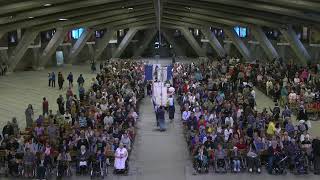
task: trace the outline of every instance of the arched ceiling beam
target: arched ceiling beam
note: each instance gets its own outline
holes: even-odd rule
[[[204,1],[216,4],[222,4],[230,6],[236,6],[236,7],[252,9],[261,11],[274,13],[282,15],[290,16],[307,20],[318,22],[320,22],[320,17],[319,15],[315,15],[311,16],[307,14],[304,12],[294,9],[292,9],[284,7],[272,5],[264,3],[260,3],[256,1],[240,0],[202,0],[200,1]],[[200,0],[196,0],[197,2]]]
[[[32,22],[24,22],[23,24],[5,25],[0,26],[2,30],[10,31],[15,29],[22,26],[20,25],[25,25],[21,27],[23,27],[30,27],[42,29],[42,26],[44,30],[45,30],[57,27],[65,26],[70,24],[74,24],[88,21],[92,21],[101,19],[110,18],[117,15],[126,15],[134,14],[142,12],[146,12],[152,11],[152,7],[150,6],[138,5],[135,10],[122,9],[118,9],[105,12],[105,11],[100,12],[81,16],[69,19],[65,21],[59,21],[59,19],[54,19],[54,22],[44,23],[48,21],[46,20],[45,20],[41,22],[38,21],[33,24]],[[38,26],[33,26],[34,24]]]
[[[61,12],[65,12],[80,8],[87,8],[93,6],[102,5],[107,4],[113,2],[119,2],[122,0],[83,0],[79,1],[73,1],[69,3],[60,4],[48,7],[43,7],[39,9],[33,9],[29,11],[24,11],[15,13],[14,15],[10,15],[6,17],[1,18],[0,21],[1,23],[5,22],[9,22],[28,19],[28,17],[38,17]]]

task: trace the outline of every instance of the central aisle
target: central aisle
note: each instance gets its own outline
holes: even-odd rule
[[[166,114],[166,121],[167,132],[160,132],[156,130],[155,123],[156,122],[153,108],[150,97],[146,97],[141,103],[140,108],[140,120],[138,124],[137,136],[133,154],[134,163],[139,173],[137,175],[137,179],[142,180],[168,180],[172,179],[177,180],[185,180],[185,168],[189,161],[190,162],[188,153],[180,121],[180,111],[176,105],[176,109],[175,122],[172,123],[168,122],[168,115]]]

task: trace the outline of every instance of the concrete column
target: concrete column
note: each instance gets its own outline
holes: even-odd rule
[[[73,46],[70,52],[68,59],[70,64],[71,64],[75,63],[77,55],[78,55],[86,44],[86,43],[94,32],[94,30],[87,28],[86,27],[80,37]]]
[[[109,42],[113,36],[113,34],[114,30],[112,29],[108,29],[107,31],[101,39],[97,41],[94,58],[95,62],[96,61],[99,59],[103,52],[106,48],[109,43]]]
[[[202,49],[194,37],[192,33],[191,34],[188,28],[182,28],[180,29],[182,33],[191,46],[197,54],[200,57],[202,57],[206,56],[206,52]]]
[[[185,51],[183,51],[183,50],[176,42],[174,38],[169,31],[165,30],[164,31],[163,29],[162,34],[164,37],[168,42],[168,43],[172,45],[175,52],[176,56],[185,56]]]
[[[65,37],[67,32],[68,32],[68,29],[62,28],[57,28],[55,33],[54,35],[47,45],[40,57],[40,68],[42,68],[46,66],[48,62],[56,51],[56,50],[63,41]]]
[[[260,45],[263,49],[267,56],[268,56],[269,60],[279,59],[279,57],[280,57],[278,53],[270,41],[265,34],[260,26],[255,26],[251,28],[251,31],[256,40],[259,41]]]
[[[133,38],[138,31],[138,29],[136,28],[130,28],[128,32],[126,34],[122,41],[119,45],[115,52],[114,53],[112,57],[115,58],[120,58],[120,57]]]
[[[224,31],[228,37],[232,40],[234,44],[243,57],[247,62],[250,62],[254,59],[252,59],[250,51],[248,49],[244,43],[241,39],[236,33],[233,28],[234,27],[226,27],[228,28],[224,28]]]
[[[27,30],[23,35],[20,41],[14,50],[13,50],[12,54],[9,59],[9,72],[15,71],[14,70],[16,66],[20,61],[21,60],[28,49],[29,45],[35,40],[38,34],[38,32],[30,30]]]
[[[144,38],[142,39],[142,43],[135,52],[133,57],[137,57],[141,56],[146,49],[157,33],[157,30],[155,29],[151,29],[147,31]]]
[[[296,33],[290,25],[288,28],[289,29],[280,29],[280,31],[286,40],[289,42],[292,49],[295,53],[302,64],[306,64],[306,63],[311,61],[311,57],[310,55],[302,43],[299,39]]]
[[[209,40],[209,43],[216,52],[217,53],[219,57],[225,57],[226,53],[226,52],[219,41],[216,37],[214,33],[213,34],[209,28],[204,28],[202,29],[201,30],[201,31],[205,37],[205,38]]]

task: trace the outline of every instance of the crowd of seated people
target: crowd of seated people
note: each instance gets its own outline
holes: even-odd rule
[[[249,80],[257,76],[245,64],[231,65],[227,62],[223,60],[219,62],[201,61],[199,63],[183,64],[174,64],[174,84],[178,94],[178,99],[181,106],[182,120],[189,148],[194,160],[194,169],[199,172],[208,172],[211,166],[217,172],[225,172],[229,171],[237,173],[245,171],[261,173],[263,164],[269,173],[276,174],[284,173],[289,169],[293,172],[301,174],[306,173],[312,168],[315,174],[319,174],[320,155],[320,139],[311,137],[308,131],[309,129],[308,125],[305,121],[301,121],[297,124],[293,122],[291,110],[288,106],[281,112],[280,107],[276,101],[274,108],[265,108],[261,111],[257,111],[256,93],[254,89],[255,82]]]
[[[278,101],[282,107],[287,104],[292,107],[299,106],[301,101],[305,102],[303,103],[319,102],[320,98],[320,67],[318,64],[303,66],[299,66],[295,64],[289,64],[281,63],[276,61],[272,63],[262,64],[242,64],[237,67],[237,71],[243,71],[244,79],[248,79],[265,92],[269,96],[273,98],[275,102]]]
[[[80,174],[95,174],[99,169],[99,174],[107,173],[107,168],[113,164],[115,173],[125,173],[128,169],[128,163],[127,159],[130,153],[135,136],[135,127],[138,117],[138,102],[144,95],[143,63],[133,62],[124,60],[122,61],[110,61],[105,63],[102,70],[92,82],[90,90],[86,94],[83,100],[78,100],[77,96],[67,93],[67,97],[66,104],[62,103],[64,107],[59,107],[57,114],[53,114],[51,110],[47,116],[40,115],[38,119],[34,121],[33,126],[20,131],[15,119],[7,124],[3,129],[0,147],[0,158],[1,164],[9,176],[15,176],[34,177],[38,179],[44,179],[55,171],[58,177],[67,176],[71,176],[73,171]],[[96,168],[98,163],[100,168]]]

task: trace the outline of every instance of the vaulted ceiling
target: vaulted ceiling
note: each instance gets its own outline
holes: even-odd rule
[[[114,27],[123,28],[139,26],[162,27],[170,27],[172,28],[181,26],[190,27],[197,27],[210,26],[219,27],[239,25],[248,26],[256,25],[277,28],[284,28],[289,25],[294,25],[317,26],[320,22],[320,2],[317,0],[158,0],[55,0],[0,0],[0,32],[7,32],[20,28],[33,29],[42,31],[58,27],[65,27],[69,28],[80,27],[88,27],[97,28]]]

